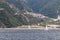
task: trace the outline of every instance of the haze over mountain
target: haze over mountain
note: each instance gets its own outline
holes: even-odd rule
[[[54,18],[58,16],[57,15],[60,15],[58,14],[57,14],[57,10],[59,10],[60,11],[59,8],[60,10],[60,0],[24,0],[28,2],[25,2],[28,4],[31,9],[33,9],[34,12],[37,12],[42,13],[42,14],[47,16],[50,17]],[[60,12],[59,12],[59,13],[60,13]]]
[[[59,7],[60,9],[59,5],[60,7],[60,0],[7,0],[8,2],[13,4],[18,8],[23,11],[24,11],[25,8],[25,12],[27,9],[27,11],[31,11],[43,14],[44,15],[51,17],[54,17],[55,18],[58,14],[57,15],[57,10],[59,10],[60,12]],[[55,16],[53,16],[53,15],[54,15]]]

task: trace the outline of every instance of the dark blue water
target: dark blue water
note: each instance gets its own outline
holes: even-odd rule
[[[46,30],[48,31],[44,30],[6,30],[0,29],[0,40],[60,40],[60,30]]]

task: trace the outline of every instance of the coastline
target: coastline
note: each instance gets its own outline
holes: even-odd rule
[[[32,29],[26,28],[0,28],[1,31],[2,29],[5,30],[60,30],[60,28],[47,28],[49,29],[43,28],[30,28]]]

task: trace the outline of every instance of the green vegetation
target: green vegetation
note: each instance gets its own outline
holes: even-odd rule
[[[4,8],[4,10],[0,10],[0,22],[2,25],[3,27],[3,23],[7,29],[8,28],[20,26],[24,24],[27,24],[22,20],[24,19],[25,20],[23,16],[21,15],[14,15],[15,11],[16,10],[12,10],[6,3],[1,3],[0,6],[0,8]],[[22,17],[23,17],[23,18],[22,19]]]
[[[46,25],[48,25],[50,20],[52,19],[49,18],[43,18],[45,19],[40,19],[42,20],[40,26],[46,27]]]
[[[0,2],[6,2],[8,0],[0,0]]]
[[[60,11],[60,0],[27,0],[28,2],[27,3],[31,9],[35,12],[42,13],[42,14],[52,18],[57,18],[57,14],[58,16],[57,11],[58,9]],[[59,16],[60,14],[60,13],[59,11]]]
[[[4,10],[0,10],[0,27],[2,23],[2,27],[3,25],[7,28],[15,27],[23,25],[30,25],[40,23],[42,24],[40,25],[45,27],[48,23],[49,24],[50,18],[44,18],[42,19],[33,17],[29,15],[25,15],[29,18],[29,22],[27,22],[26,18],[22,15],[21,14],[25,11],[29,11],[29,12],[33,11],[34,12],[38,12],[39,14],[39,12],[47,16],[52,17],[57,17],[58,13],[57,15],[57,10],[59,10],[60,11],[60,6],[59,8],[60,4],[60,0],[44,0],[46,1],[40,0],[29,0],[29,4],[28,1],[26,4],[25,2],[21,0],[22,1],[18,0],[19,1],[13,0],[7,0],[9,1],[5,0],[0,0],[0,8],[4,8]],[[8,6],[10,5],[7,5],[6,1],[12,4],[22,12],[18,14],[20,15],[13,15],[16,13],[16,9],[15,11],[13,7],[13,9]],[[55,24],[59,24],[60,26],[60,20],[59,20],[55,22],[50,22],[50,23]],[[24,11],[24,9],[25,9],[25,10]],[[60,13],[60,12],[59,12],[59,13]]]

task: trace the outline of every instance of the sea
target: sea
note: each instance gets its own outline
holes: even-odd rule
[[[34,29],[0,29],[0,40],[60,40],[60,29],[58,30],[59,29],[55,30],[46,30]]]

